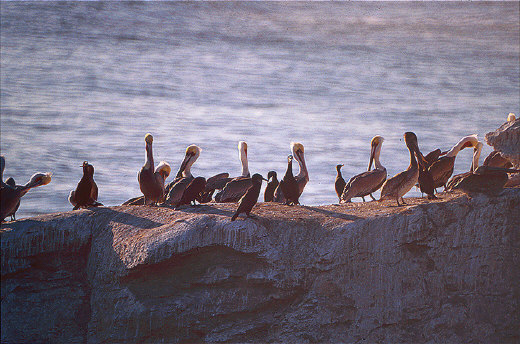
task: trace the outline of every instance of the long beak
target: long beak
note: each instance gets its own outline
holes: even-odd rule
[[[376,146],[372,146],[371,149],[370,159],[369,162],[368,171],[372,170],[371,169],[371,167],[373,163],[375,152]]]
[[[265,178],[262,177],[263,180],[269,182],[269,180]],[[272,178],[272,177],[271,176],[271,178]]]
[[[420,150],[417,144],[414,144],[413,146],[419,164],[421,168],[425,169],[427,165],[427,161],[426,160],[420,151]]]
[[[194,156],[190,154],[187,155],[186,155],[182,163],[181,162],[181,167],[180,167],[178,175],[181,174],[182,176],[182,171],[183,173],[188,163],[191,159]]]

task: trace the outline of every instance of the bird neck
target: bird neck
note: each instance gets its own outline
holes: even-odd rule
[[[148,169],[153,169],[154,165],[152,146],[152,145],[147,143],[146,146],[145,166]]]
[[[246,177],[250,175],[250,173],[248,167],[248,162],[247,155],[241,151],[240,150],[239,157],[241,161],[242,171],[241,177]]]
[[[291,177],[293,176],[292,167],[292,161],[288,161],[288,164],[287,169],[285,175],[286,176]]]
[[[382,145],[380,143],[376,148],[375,152],[374,153],[374,164],[376,169],[384,169],[384,167],[380,162],[380,154]]]
[[[472,136],[470,136],[462,139],[446,153],[446,156],[449,157],[456,157],[456,156],[464,146],[467,143],[473,140],[477,140]]]
[[[299,171],[297,177],[304,177],[308,180],[309,179],[308,174],[308,172],[303,154],[302,153],[301,160],[299,154],[294,154],[295,158],[298,162],[299,166]]]
[[[409,169],[412,168],[417,168],[418,165],[417,162],[414,152],[414,149],[412,147],[408,146],[408,148],[410,155],[410,162]]]

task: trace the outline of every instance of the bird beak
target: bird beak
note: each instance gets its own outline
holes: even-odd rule
[[[188,163],[194,155],[192,154],[186,154],[186,155],[182,163],[180,168],[179,173],[182,174],[182,173],[185,169]]]
[[[268,182],[269,182],[269,180],[262,177],[262,179]]]
[[[371,169],[371,167],[373,163],[375,152],[376,147],[374,144],[371,148],[370,160],[369,162],[368,171],[372,170]]]

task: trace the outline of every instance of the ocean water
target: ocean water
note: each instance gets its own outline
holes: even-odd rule
[[[249,170],[266,175],[270,169],[284,175],[291,140],[304,143],[310,179],[300,201],[306,205],[337,203],[334,187],[335,165],[342,162],[345,179],[368,168],[371,137],[378,134],[385,137],[380,160],[391,176],[407,168],[409,156],[401,136],[406,131],[416,132],[423,153],[438,148],[449,150],[463,135],[478,134],[480,139],[503,123],[509,112],[520,112],[520,39],[519,2],[397,2],[326,2],[149,3],[119,2],[4,2],[0,2],[1,28],[0,81],[1,153],[7,161],[4,177],[14,176],[18,183],[25,183],[35,171],[53,172],[52,184],[32,190],[23,199],[18,218],[72,209],[66,198],[82,176],[81,162],[87,160],[93,164],[102,204],[115,205],[140,194],[136,174],[144,162],[144,134],[153,133],[155,161],[167,160],[175,173],[189,144],[197,144],[204,150],[192,169],[194,175],[208,176],[227,171],[233,176],[241,174],[236,145],[240,139],[248,142]],[[469,170],[472,150],[463,150],[456,159],[455,174]],[[485,144],[482,159],[492,150]],[[408,195],[421,194],[414,189]]]

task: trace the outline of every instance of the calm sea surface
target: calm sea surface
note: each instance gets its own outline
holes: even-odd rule
[[[115,205],[140,194],[136,173],[144,163],[144,133],[153,133],[155,159],[168,161],[176,172],[188,145],[197,144],[204,150],[192,169],[195,175],[208,176],[227,171],[233,176],[241,174],[236,145],[240,139],[248,142],[250,172],[266,175],[271,168],[283,174],[291,140],[304,143],[310,179],[300,201],[308,206],[338,202],[334,190],[335,164],[344,163],[343,173],[346,178],[367,169],[371,138],[378,133],[386,138],[380,159],[391,176],[407,168],[409,156],[401,136],[406,131],[414,131],[424,152],[439,148],[447,150],[463,136],[476,133],[482,141],[485,134],[501,125],[509,112],[520,112],[519,60],[519,2],[467,3],[390,3],[386,2],[352,3],[222,3],[0,2],[1,34],[1,152],[6,158],[5,178],[12,176],[22,184],[36,171],[53,171],[53,183],[33,190],[23,198],[18,217],[72,209],[66,198],[82,176],[81,162],[88,159],[94,166],[102,204]],[[472,152],[466,149],[457,158],[455,173],[468,171]],[[483,158],[492,150],[486,144]],[[415,189],[408,195],[420,195]]]

